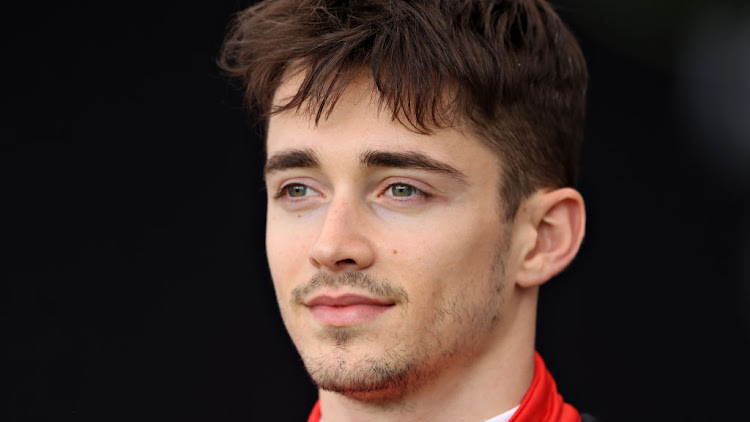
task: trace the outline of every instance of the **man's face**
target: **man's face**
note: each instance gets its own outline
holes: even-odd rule
[[[508,289],[504,289],[507,234],[498,197],[500,166],[494,154],[480,142],[452,129],[438,130],[432,135],[415,134],[391,119],[388,112],[378,113],[368,83],[351,86],[329,117],[316,126],[305,113],[285,112],[271,117],[268,128],[266,182],[268,191],[267,250],[269,263],[283,320],[314,381],[323,389],[365,399],[396,398],[436,378],[459,371],[469,360],[495,346],[503,329],[501,306]],[[283,99],[295,91],[294,83],[281,86],[276,99]]]

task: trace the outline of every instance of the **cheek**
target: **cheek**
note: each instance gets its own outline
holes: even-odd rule
[[[301,282],[307,267],[308,256],[314,236],[309,229],[302,224],[291,224],[275,219],[269,218],[266,230],[266,251],[272,278],[278,295],[285,294],[297,283]]]
[[[452,218],[450,224],[426,224],[422,227],[413,227],[404,234],[393,239],[394,248],[397,252],[393,259],[402,261],[400,268],[405,269],[413,278],[416,287],[427,289],[435,289],[435,283],[446,283],[454,285],[464,279],[472,279],[486,272],[496,259],[498,248],[502,246],[501,224],[496,220],[477,218],[467,218],[465,214],[463,218]]]

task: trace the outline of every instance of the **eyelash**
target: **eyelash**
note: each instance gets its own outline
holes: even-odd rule
[[[431,195],[416,187],[408,183],[402,182],[395,182],[388,185],[382,192],[379,196],[385,195],[387,193],[395,186],[404,186],[413,189],[413,195],[406,197],[398,197],[394,195],[389,195],[395,198],[399,198],[398,201],[408,201],[414,197],[422,198],[423,199],[427,199],[431,197]]]
[[[405,202],[415,199],[412,198],[430,199],[432,195],[406,182],[393,182],[386,186],[377,197],[386,195],[396,199],[394,200]],[[304,197],[295,198],[288,195],[290,188],[301,186],[314,191],[317,192],[314,188],[302,183],[291,183],[281,187],[274,197],[276,199],[281,199],[285,197],[288,199],[294,200],[307,197],[308,195],[302,196]],[[395,195],[387,195],[395,186],[404,186],[412,189],[412,195],[405,197],[399,197]]]
[[[276,199],[280,199],[285,196],[290,199],[300,199],[298,198],[294,198],[288,195],[289,190],[294,187],[301,186],[314,191],[316,190],[307,185],[303,183],[291,183],[281,187],[279,191],[277,193],[274,198]]]

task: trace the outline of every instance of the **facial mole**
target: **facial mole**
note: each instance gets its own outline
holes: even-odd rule
[[[398,252],[398,251],[394,249],[393,252],[394,255],[399,253]]]
[[[299,214],[298,213],[297,218],[301,218],[301,216],[303,215]]]

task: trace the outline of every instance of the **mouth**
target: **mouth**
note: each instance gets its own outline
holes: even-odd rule
[[[353,294],[345,294],[340,296],[322,295],[316,296],[303,304],[310,309],[312,316],[317,322],[323,325],[339,327],[356,325],[371,321],[390,309],[394,306],[394,302],[388,302],[365,296]]]

